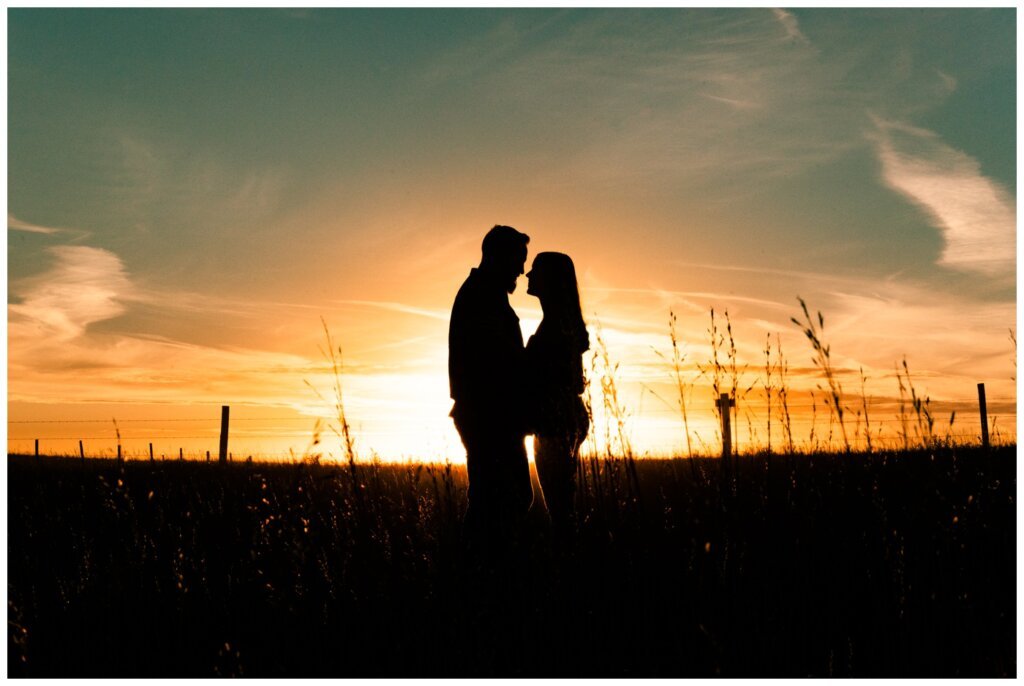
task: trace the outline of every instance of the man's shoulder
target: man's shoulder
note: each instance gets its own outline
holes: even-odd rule
[[[472,269],[462,283],[457,293],[457,298],[462,297],[466,294],[479,290],[479,278],[476,274],[476,270]]]
[[[464,281],[457,292],[454,301],[452,310],[453,314],[457,311],[472,307],[480,298],[479,286],[472,272]]]
[[[482,277],[477,269],[473,269],[464,281],[456,295],[455,302],[453,308],[478,308],[493,309],[507,303],[507,299],[501,299],[501,293],[496,291],[490,283]]]

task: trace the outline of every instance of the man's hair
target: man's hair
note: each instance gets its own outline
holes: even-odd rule
[[[482,252],[483,260],[488,261],[512,253],[524,250],[529,242],[529,236],[509,226],[501,225],[495,225],[485,236],[482,243]]]

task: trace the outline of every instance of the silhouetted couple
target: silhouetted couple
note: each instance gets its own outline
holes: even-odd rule
[[[469,481],[469,502],[464,525],[469,544],[486,550],[505,549],[517,536],[534,498],[524,438],[533,434],[535,460],[540,482],[557,539],[569,533],[574,523],[575,475],[580,445],[589,430],[589,419],[581,395],[585,388],[581,354],[589,348],[589,339],[582,316],[574,266],[568,255],[552,252],[538,253],[528,274],[528,293],[540,299],[544,319],[525,347],[518,318],[507,300],[526,265],[529,237],[513,228],[499,225],[491,229],[483,240],[481,261],[461,286],[452,309],[449,334],[449,379],[454,406],[451,415],[466,449]]]

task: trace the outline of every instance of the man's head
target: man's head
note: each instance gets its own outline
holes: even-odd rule
[[[482,256],[480,268],[492,274],[502,282],[509,293],[515,292],[517,277],[523,274],[527,255],[527,246],[530,237],[509,226],[496,225],[485,236],[482,243]]]

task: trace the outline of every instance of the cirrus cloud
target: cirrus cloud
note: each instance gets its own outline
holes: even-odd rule
[[[872,116],[876,129],[872,136],[881,166],[883,182],[917,206],[926,214],[931,225],[940,231],[946,242],[938,264],[962,271],[976,272],[995,277],[1012,275],[1015,270],[1015,201],[1007,190],[982,174],[979,163],[972,157],[947,145],[934,132]]]
[[[116,317],[126,310],[118,296],[130,289],[130,282],[120,258],[110,251],[95,247],[62,245],[47,249],[55,260],[49,270],[37,276],[21,281],[13,290],[22,302],[9,305],[12,336],[20,325],[29,325],[61,341],[71,340],[81,335],[90,324]]]

